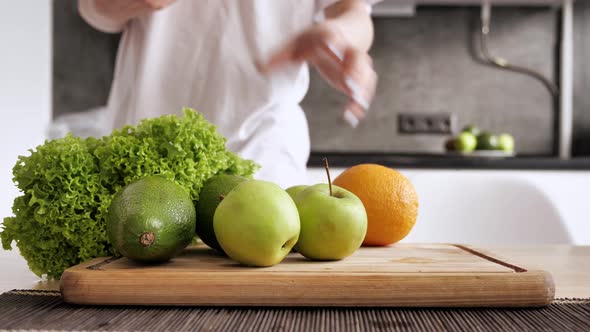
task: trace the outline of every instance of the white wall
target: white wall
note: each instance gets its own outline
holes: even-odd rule
[[[11,214],[12,201],[18,193],[12,182],[11,170],[19,155],[26,154],[27,150],[36,146],[43,142],[50,118],[51,88],[51,1],[28,0],[4,1],[0,13],[0,87],[0,224],[3,218]]]

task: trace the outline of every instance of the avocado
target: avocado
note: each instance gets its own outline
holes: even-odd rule
[[[143,178],[131,183],[120,190],[114,197],[108,209],[106,230],[110,242],[118,253],[130,259],[143,262],[163,262],[169,260],[180,253],[193,240],[196,221],[196,213],[194,204],[188,192],[181,186],[161,176],[156,175]]]

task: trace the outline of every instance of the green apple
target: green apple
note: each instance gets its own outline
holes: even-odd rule
[[[290,196],[294,201],[295,199],[295,198],[298,194],[310,186],[306,185],[296,185],[298,186],[293,186],[287,189],[286,190],[286,191]]]
[[[249,266],[270,266],[280,263],[290,251],[297,241],[300,230],[299,216],[296,205],[287,192],[274,183],[258,180],[248,180],[237,185],[219,204],[214,215],[214,232],[221,247],[228,256],[241,264]]]
[[[219,252],[223,252],[221,247],[218,242],[214,233],[213,224],[213,220],[215,212],[218,206],[227,194],[233,190],[239,184],[249,179],[241,176],[230,174],[222,174],[214,176],[205,182],[199,194],[199,199],[196,205],[196,234],[205,244]]]
[[[355,195],[349,191],[337,186],[332,186],[332,196],[328,184],[318,184],[309,187],[300,193],[295,200],[299,214],[301,225],[301,229],[298,242],[295,246],[296,251],[309,259],[318,260],[339,260],[351,256],[361,245],[367,232],[367,215],[362,201]]]
[[[298,186],[293,186],[287,189],[286,190],[286,191],[290,196],[294,201],[296,197],[300,192],[301,192],[305,190],[305,189],[309,187],[308,185],[296,185]],[[293,252],[296,252],[295,248],[294,247],[290,250]]]
[[[474,151],[477,145],[477,140],[476,136],[469,132],[462,132],[457,138],[455,142],[455,148],[457,151],[464,152],[468,153]]]
[[[498,149],[502,150],[506,152],[512,152],[514,151],[515,143],[513,136],[509,134],[505,133],[504,133],[498,136]]]

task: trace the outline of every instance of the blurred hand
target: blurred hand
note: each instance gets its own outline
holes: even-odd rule
[[[327,82],[337,89],[349,96],[351,100],[344,111],[350,111],[359,119],[363,119],[366,111],[352,99],[355,91],[351,90],[351,85],[356,86],[361,97],[369,104],[374,96],[377,80],[377,75],[373,69],[372,60],[369,54],[353,47],[339,31],[327,23],[323,23],[315,26],[305,31],[286,44],[283,48],[271,56],[267,63],[260,65],[261,71],[266,72],[274,71],[285,65],[307,62],[313,65]],[[341,58],[334,54],[334,50],[342,56]]]
[[[174,2],[176,0],[81,0],[84,1],[93,1],[96,9],[104,16],[123,22],[136,17],[164,8]]]

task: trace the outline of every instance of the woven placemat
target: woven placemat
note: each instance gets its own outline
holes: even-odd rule
[[[150,307],[78,306],[64,303],[58,291],[15,290],[0,295],[0,330],[41,331],[198,331],[412,331],[590,331],[590,299],[559,299],[547,307],[534,309],[435,309],[395,308],[257,308]]]

